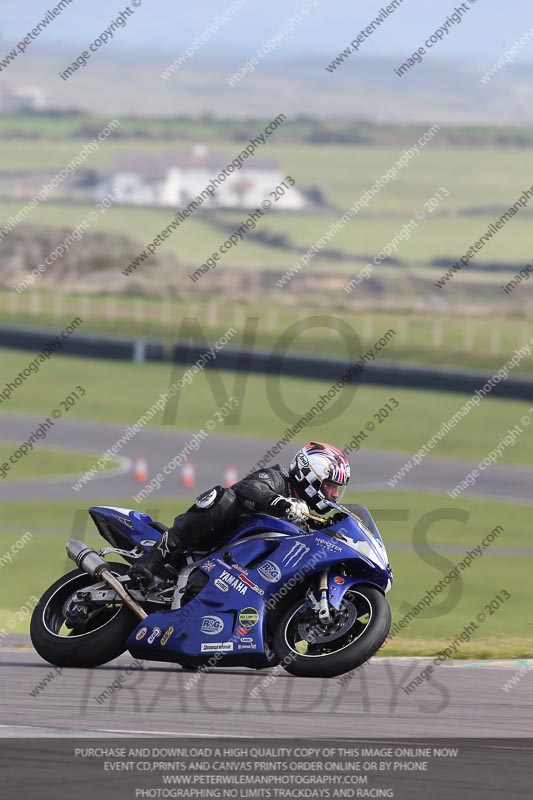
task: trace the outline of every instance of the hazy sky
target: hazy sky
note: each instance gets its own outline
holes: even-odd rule
[[[427,58],[474,59],[490,65],[514,42],[533,27],[533,0],[464,0],[472,5],[462,24],[454,26],[447,37]],[[235,0],[202,0],[192,3],[175,0],[143,0],[126,28],[118,31],[112,44],[117,51],[122,49],[178,53],[209,26],[215,17],[229,7]],[[389,0],[307,0],[312,9],[271,58],[321,54],[333,57],[366,26]],[[251,56],[285,24],[286,20],[300,10],[305,0],[247,0],[235,16],[218,30],[201,50],[202,57],[230,53]],[[402,4],[360,49],[361,55],[408,57],[461,3],[453,0],[403,0]],[[86,45],[96,37],[127,4],[127,0],[74,0],[40,37],[39,43],[48,46],[60,41],[65,45]],[[54,0],[23,0],[23,2],[5,4],[0,25],[2,43],[17,42],[55,5]],[[515,63],[533,62],[533,41],[518,54]]]

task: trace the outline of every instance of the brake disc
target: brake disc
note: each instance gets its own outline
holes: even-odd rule
[[[358,615],[357,607],[345,597],[339,610],[332,610],[332,620],[328,623],[317,622],[316,619],[298,623],[297,627],[298,635],[301,640],[310,641],[314,643],[326,643],[339,638],[349,631],[353,627]]]

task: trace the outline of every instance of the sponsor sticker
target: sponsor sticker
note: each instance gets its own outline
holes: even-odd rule
[[[257,649],[257,645],[252,643],[248,644],[238,644],[238,650],[255,650]]]
[[[239,577],[242,581],[253,589],[256,593],[260,595],[264,595],[264,590],[258,586],[246,576],[240,573]]]
[[[217,496],[217,489],[212,489],[201,494],[196,498],[195,505],[199,508],[204,509],[210,507],[214,502]]]
[[[226,570],[225,570],[220,574],[220,579],[227,584],[243,595],[247,593],[247,587],[244,582],[250,583],[247,578],[245,582],[238,579],[240,578],[244,579],[245,576],[240,576],[238,578]]]
[[[148,633],[148,629],[146,627],[142,627],[137,633],[135,637],[137,641],[139,641],[143,639],[146,635]]]
[[[238,633],[240,635],[244,635],[248,633],[248,629],[243,627],[237,627],[236,629],[236,633]]]
[[[140,544],[147,547],[149,546],[153,546],[156,544],[156,540],[150,539],[143,539],[145,540],[141,540]]]
[[[155,639],[161,636],[162,632],[161,628],[157,627],[154,627],[147,641],[151,644],[155,641]]]
[[[208,643],[201,643],[201,652],[232,652],[234,647],[233,642],[212,642]]]
[[[246,607],[240,611],[238,617],[239,623],[243,626],[248,629],[252,628],[259,620],[260,616],[258,610],[252,607]]]
[[[214,580],[214,585],[220,590],[224,592],[226,592],[229,590],[229,586],[225,583],[219,579]]]
[[[161,646],[165,646],[174,631],[174,627],[170,626],[164,633],[161,639]]]
[[[202,566],[202,568],[208,572],[209,572],[215,567],[215,563],[212,561],[206,561]]]
[[[224,628],[224,624],[223,620],[216,616],[207,615],[202,617],[201,632],[210,635],[216,635],[222,632]]]
[[[236,570],[240,572],[245,575],[249,574],[248,573],[248,570],[236,563],[231,564],[231,568]]]
[[[330,540],[319,537],[316,537],[315,541],[328,550],[334,552],[341,552],[342,548]]]
[[[249,643],[253,642],[253,638],[251,637],[241,637],[240,641],[243,643]]]
[[[281,571],[277,564],[273,561],[267,560],[262,565],[258,567],[258,572],[264,580],[270,583],[274,583],[278,582],[281,578]]]
[[[294,567],[299,563],[306,554],[310,552],[310,548],[301,542],[296,542],[282,558],[282,564],[287,567],[289,566]]]
[[[341,585],[345,583],[345,579],[341,577],[337,576],[334,578],[334,582],[337,584]]]
[[[115,515],[115,518],[118,520],[127,527],[133,530],[134,528],[133,524],[131,522],[128,518],[122,517],[124,516]]]

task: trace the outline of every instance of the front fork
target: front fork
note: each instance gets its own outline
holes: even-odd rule
[[[329,570],[327,567],[320,575],[318,592],[319,596],[318,601],[317,599],[312,591],[308,591],[308,597],[313,605],[313,609],[318,612],[318,615],[320,622],[327,624],[331,621],[331,616],[329,608],[328,593],[328,576]]]
[[[322,623],[329,623],[331,620],[328,598],[328,574],[329,570],[327,568],[321,573],[319,585],[319,592],[320,596],[319,603],[319,610],[318,614],[319,618]]]
[[[307,596],[312,604],[313,611],[317,613],[320,622],[327,624],[331,621],[331,611],[335,612],[339,610],[344,596],[352,587],[358,584],[368,584],[376,586],[381,592],[386,591],[380,585],[365,578],[343,576],[334,569],[327,568],[320,573],[318,595],[318,599],[313,591],[309,591]]]

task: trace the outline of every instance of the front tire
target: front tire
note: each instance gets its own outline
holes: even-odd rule
[[[377,588],[367,585],[356,585],[346,592],[338,612],[332,614],[332,622],[327,625],[320,623],[309,602],[301,594],[284,607],[274,625],[275,631],[273,645],[284,669],[294,675],[302,677],[335,677],[357,668],[378,651],[387,637],[391,623],[391,612],[387,600]]]
[[[113,606],[105,606],[83,626],[69,631],[66,627],[64,609],[70,597],[79,590],[96,583],[95,579],[82,570],[76,569],[57,580],[44,594],[33,612],[30,627],[30,637],[36,651],[43,659],[56,666],[82,668],[90,668],[109,662],[126,651],[125,642],[139,620],[125,605]],[[109,563],[110,571],[116,575],[122,575],[128,571],[130,565],[118,563]]]

